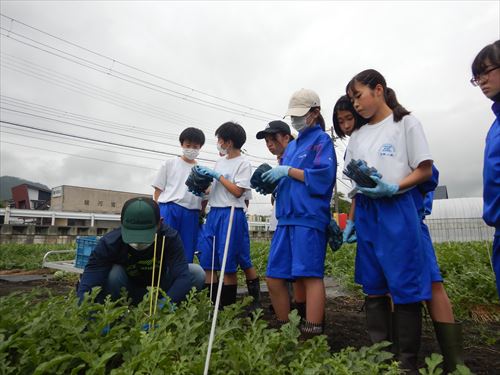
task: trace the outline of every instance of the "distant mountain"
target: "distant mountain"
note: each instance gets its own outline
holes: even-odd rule
[[[11,189],[13,187],[22,184],[29,184],[33,186],[37,187],[41,189],[52,190],[48,186],[38,183],[16,177],[10,176],[0,176],[0,201],[9,200],[12,198]]]

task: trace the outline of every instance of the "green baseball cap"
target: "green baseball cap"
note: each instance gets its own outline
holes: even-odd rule
[[[138,197],[128,200],[123,206],[121,214],[121,230],[122,238],[125,243],[152,243],[160,221],[160,215],[159,208],[155,201],[149,198]]]

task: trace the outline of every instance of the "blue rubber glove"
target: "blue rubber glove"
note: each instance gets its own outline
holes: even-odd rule
[[[162,298],[158,300],[158,306],[160,310],[166,307],[168,308],[170,312],[174,312],[176,309],[176,305],[170,302],[167,303],[167,302],[166,298]]]
[[[273,183],[284,177],[288,176],[289,169],[292,167],[288,166],[277,166],[262,174],[262,181],[266,183]]]
[[[343,242],[346,243],[353,243],[357,241],[357,239],[355,231],[355,225],[353,221],[351,220],[347,220],[347,224],[343,232]]]
[[[148,333],[151,328],[151,327],[149,323],[144,323],[141,328],[141,330],[147,333]],[[158,324],[154,324],[153,328],[158,328],[159,326]]]
[[[197,166],[198,172],[204,175],[213,177],[214,179],[219,180],[222,174],[210,168],[203,166]]]
[[[101,331],[101,336],[107,336],[105,335],[109,334],[111,328],[109,324],[107,324]]]
[[[357,186],[356,185],[356,189],[360,191],[367,196],[371,198],[375,198],[390,197],[394,195],[395,193],[399,191],[399,185],[395,184],[390,184],[385,182],[375,175],[369,177],[378,184],[373,188],[368,188]]]

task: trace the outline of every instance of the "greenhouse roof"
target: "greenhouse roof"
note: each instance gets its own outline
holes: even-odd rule
[[[427,216],[428,219],[438,219],[461,218],[481,218],[483,209],[483,201],[482,197],[475,197],[471,198],[462,198],[446,199],[434,200],[433,207],[431,215]]]

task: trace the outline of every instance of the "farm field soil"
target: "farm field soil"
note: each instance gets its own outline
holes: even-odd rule
[[[370,344],[365,328],[364,313],[361,309],[364,301],[357,297],[338,297],[327,300],[326,310],[326,333],[332,352],[348,346],[359,348]],[[480,323],[472,321],[466,321],[463,326],[465,345],[465,362],[474,373],[487,375],[500,374],[500,322],[490,322]],[[23,282],[9,282],[0,280],[0,296],[4,296],[17,291],[27,291],[40,287],[50,289],[53,294],[65,294],[75,287],[74,281],[48,279]],[[422,343],[420,354],[420,364],[423,365],[425,357],[430,356],[432,352],[440,353],[439,348],[435,338],[431,320],[426,316],[424,320]],[[267,293],[263,293],[264,318],[273,324],[273,315],[269,309],[270,301]],[[10,271],[9,274],[21,274],[18,272]],[[23,274],[37,274],[35,271]],[[5,274],[3,270],[0,274]]]

